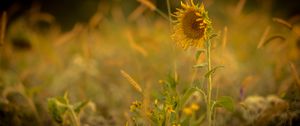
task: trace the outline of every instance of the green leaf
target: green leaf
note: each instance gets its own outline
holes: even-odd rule
[[[176,89],[177,83],[175,79],[175,77],[173,77],[170,73],[167,80],[167,82],[168,82],[170,87],[172,88],[170,89]]]
[[[234,103],[232,98],[228,96],[224,96],[220,97],[217,101],[216,100],[215,107],[223,107],[229,111],[233,112],[234,110]]]
[[[59,102],[56,98],[51,98],[49,99],[48,100],[48,110],[49,112],[52,117],[56,122],[61,123],[63,122],[63,118],[62,118],[64,113],[66,112],[67,108],[67,107],[60,105],[58,105],[58,101]]]
[[[217,34],[213,34],[208,38],[211,39],[215,37],[218,36]]]
[[[200,49],[196,51],[195,57],[196,61],[197,61],[201,53],[205,53],[207,51],[204,49]]]
[[[180,104],[181,102],[181,107],[185,105],[190,96],[196,91],[195,89],[191,87],[192,88],[187,89],[181,99]]]
[[[69,105],[69,98],[68,100],[69,93],[67,92],[65,92],[63,97],[67,105]]]
[[[199,64],[192,66],[195,68],[202,68],[208,65],[206,64],[208,63],[203,63]]]
[[[205,77],[208,78],[208,76],[213,74],[213,72],[214,74],[216,70],[220,68],[223,68],[225,66],[218,66],[214,68],[209,71],[205,74]]]
[[[90,102],[87,100],[88,101],[80,102],[74,105],[74,111],[78,114],[82,109],[84,107]]]
[[[61,102],[59,103],[63,104],[67,105],[68,102],[64,97],[58,96],[53,99],[57,100],[57,102]]]
[[[201,125],[201,124],[204,120],[206,116],[206,114],[202,114],[198,119],[193,122],[194,123],[192,124],[196,126]]]
[[[201,89],[197,87],[192,87],[188,89],[184,94],[181,100],[181,105],[183,105],[184,106],[189,98],[190,98],[190,95],[191,97],[193,93],[197,91],[203,95],[203,98],[204,96],[206,100],[206,96],[207,97],[205,92]]]
[[[206,95],[205,91],[204,91],[201,89],[197,87],[195,87],[195,91],[196,90],[203,95],[203,96],[206,100],[207,95]]]
[[[55,97],[56,100],[61,103],[67,105],[69,105],[68,92],[66,92],[65,91],[64,96],[59,96]]]

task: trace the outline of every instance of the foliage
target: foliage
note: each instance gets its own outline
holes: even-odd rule
[[[72,104],[69,103],[68,94],[69,93],[64,93],[66,94],[62,97],[59,96],[54,98],[49,98],[48,101],[48,108],[49,112],[54,120],[58,123],[64,125],[68,125],[68,123],[73,126],[78,126],[80,125],[79,112],[87,105],[89,101],[80,102],[72,105]]]

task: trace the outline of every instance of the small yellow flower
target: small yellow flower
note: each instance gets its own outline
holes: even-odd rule
[[[192,103],[190,107],[192,110],[197,111],[199,109],[199,105],[195,103]]]
[[[167,113],[170,113],[175,112],[175,111],[171,105],[168,105],[166,109]]]
[[[162,84],[166,81],[162,80],[157,81],[160,83],[158,84]]]
[[[190,107],[185,107],[183,110],[183,112],[187,115],[192,115],[193,111]]]
[[[132,111],[132,112],[136,110],[136,109],[140,109],[142,104],[140,103],[142,102],[135,101],[133,102],[132,103],[130,107],[130,111]]]
[[[171,126],[182,126],[179,124],[174,124]]]
[[[181,2],[181,9],[177,8],[177,12],[175,12],[176,21],[175,22],[174,29],[174,33],[172,34],[172,38],[175,42],[176,40],[177,45],[183,47],[181,48],[186,49],[190,46],[197,47],[203,47],[203,41],[207,39],[208,39],[209,33],[211,29],[211,22],[206,11],[205,10],[203,3],[199,6],[198,4],[194,4],[193,0],[189,0],[191,1],[189,3],[185,3]]]
[[[199,105],[195,103],[193,103],[189,106],[184,108],[183,111],[186,115],[192,115],[195,111],[199,110]]]
[[[155,112],[151,109],[150,109],[146,111],[146,115],[148,116],[152,116],[154,113]]]

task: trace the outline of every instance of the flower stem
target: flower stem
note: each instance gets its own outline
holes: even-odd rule
[[[212,86],[212,78],[210,73],[208,76],[207,94],[207,112],[208,126],[211,126],[212,124],[212,117],[211,102]],[[206,44],[207,52],[206,50],[207,60],[207,64],[208,62],[207,68],[208,72],[211,71],[211,44],[209,39]]]
[[[75,113],[75,112],[71,106],[68,107],[71,114],[70,117],[71,115],[72,125],[75,126],[80,126],[80,123]]]
[[[171,12],[170,0],[167,0],[167,5],[168,13],[169,21],[169,25],[172,26]]]

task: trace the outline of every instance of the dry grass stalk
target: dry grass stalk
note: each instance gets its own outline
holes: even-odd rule
[[[280,35],[275,35],[271,37],[264,42],[263,46],[264,46],[271,42],[272,41],[278,39],[276,40],[280,40],[280,42],[284,42],[286,39],[284,36]]]
[[[137,1],[144,5],[148,7],[149,8],[151,8],[149,9],[153,11],[156,10],[156,6],[151,2],[148,0],[139,0]]]
[[[79,35],[81,31],[82,32],[84,29],[84,27],[82,25],[78,24],[74,26],[74,28],[70,31],[66,33],[65,33],[58,37],[55,41],[55,46],[59,46],[68,42]]]
[[[237,5],[235,9],[235,14],[236,16],[240,15],[240,14],[242,11],[246,2],[246,0],[240,0]]]
[[[89,24],[90,28],[96,28],[98,25],[99,27],[99,25],[101,22],[103,18],[103,15],[99,12],[98,12],[94,14],[89,21]]]
[[[292,24],[291,24],[288,22],[282,19],[278,18],[273,18],[274,23],[275,22],[283,25],[289,29],[292,30],[292,26],[293,28]]]
[[[299,74],[294,64],[291,62],[290,64],[291,70],[295,80],[296,80],[296,82],[300,90],[300,81]]]
[[[262,47],[263,46],[268,35],[270,31],[271,27],[269,26],[268,25],[264,32],[262,36],[258,45],[257,46],[258,49]]]
[[[4,44],[5,32],[7,20],[7,16],[6,12],[3,12],[2,16],[1,20],[2,18],[1,22],[1,26],[0,29],[1,27],[0,36],[0,46],[2,46]]]
[[[121,74],[124,78],[128,80],[128,81],[138,92],[142,93],[143,92],[142,89],[138,83],[127,73],[123,70],[120,70]]]
[[[128,16],[129,21],[133,21],[137,19],[146,9],[147,8],[143,5],[141,5],[137,7],[129,16],[129,18]]]
[[[128,40],[130,47],[143,55],[143,56],[147,56],[148,54],[148,53],[144,48],[137,44],[136,43],[134,40],[134,38],[131,31],[129,29],[126,33],[126,36]]]
[[[222,47],[225,48],[227,43],[227,33],[228,29],[227,26],[225,26],[223,32],[223,38],[222,43]]]

